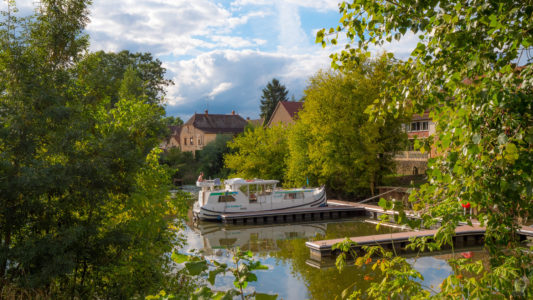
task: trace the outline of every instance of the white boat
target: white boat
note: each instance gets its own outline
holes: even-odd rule
[[[227,215],[241,213],[264,212],[288,209],[319,207],[326,206],[326,193],[324,187],[318,188],[278,189],[275,186],[280,182],[276,180],[264,180],[260,179],[246,180],[240,178],[226,179],[222,185],[219,179],[198,181],[196,185],[202,189],[199,192],[198,200],[194,205],[193,212],[195,218],[203,220],[220,220],[222,214]]]

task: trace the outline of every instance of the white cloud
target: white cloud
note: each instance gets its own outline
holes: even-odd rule
[[[302,30],[300,18],[297,5],[283,1],[278,3],[277,7],[279,16],[278,20],[279,32],[279,49],[282,51],[297,51],[308,46],[308,39],[304,31]]]
[[[248,40],[232,34],[233,29],[246,23],[252,18],[260,18],[266,16],[265,12],[257,11],[235,15],[227,9],[212,1],[204,0],[187,1],[189,0],[169,1],[145,0],[134,1],[130,0],[110,1],[96,0],[92,6],[91,21],[86,30],[91,34],[91,49],[100,50],[116,51],[120,49],[129,49],[133,51],[153,52],[156,56],[163,55],[197,55],[202,48],[210,49],[232,47],[248,47],[257,45],[253,39]]]
[[[237,0],[233,2],[232,1],[231,6],[236,8],[245,6],[254,5],[270,5],[273,3],[284,3],[299,6],[299,7],[312,8],[322,12],[327,11],[334,11],[338,10],[338,4],[342,1],[336,0]]]
[[[394,53],[397,58],[407,58],[410,54],[416,47],[417,43],[420,41],[417,35],[411,32],[407,32],[399,41],[394,40],[390,43],[383,45],[383,47],[371,49],[374,52],[381,52],[385,51]]]
[[[213,89],[208,95],[208,97],[212,99],[213,98],[217,95],[224,92],[228,90],[232,87],[233,84],[230,82],[222,82]]]
[[[259,115],[259,100],[263,89],[272,78],[278,78],[296,98],[300,97],[309,77],[313,75],[318,69],[328,67],[330,62],[328,56],[328,52],[319,48],[319,50],[314,52],[305,54],[283,53],[273,53],[251,50],[216,50],[202,54],[192,59],[169,63],[165,64],[176,85],[170,88],[168,94],[169,105],[168,110],[170,114],[176,114],[187,118],[196,111],[202,111],[206,105],[214,113],[228,113],[233,109],[245,117],[248,116],[254,118]]]
[[[179,115],[186,118],[196,111],[202,111],[207,105],[212,112],[225,113],[235,110],[245,116],[256,117],[259,113],[259,102],[262,88],[274,77],[279,79],[295,97],[300,98],[309,78],[320,68],[328,68],[330,64],[328,54],[343,48],[345,39],[339,38],[339,46],[323,48],[312,43],[317,29],[302,26],[310,22],[300,13],[314,11],[317,17],[323,12],[330,14],[338,9],[338,0],[236,0],[230,3],[222,4],[213,0],[116,0],[112,1],[94,0],[91,9],[91,22],[86,29],[91,38],[91,50],[119,51],[125,49],[134,52],[150,52],[157,58],[161,59],[175,85],[167,89],[167,110],[170,115]],[[416,37],[407,35],[405,39],[383,47],[401,57],[406,55],[416,44]],[[24,0],[17,3],[21,10],[21,14],[32,12],[33,0]],[[5,2],[0,2],[0,9],[5,6]],[[377,53],[383,49],[374,49]]]

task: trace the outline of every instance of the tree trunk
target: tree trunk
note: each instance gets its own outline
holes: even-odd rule
[[[375,194],[375,173],[372,173],[370,180],[370,184],[371,196],[374,196]]]
[[[9,249],[9,248],[11,241],[11,233],[9,227],[6,232],[3,240],[2,245],[5,249]],[[5,277],[7,269],[7,258],[5,258],[0,261],[0,279],[2,279]]]

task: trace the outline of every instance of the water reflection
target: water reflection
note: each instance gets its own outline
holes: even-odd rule
[[[250,284],[249,291],[253,289],[262,292],[278,294],[283,299],[332,299],[341,294],[343,290],[355,282],[354,288],[367,288],[371,282],[363,280],[366,275],[375,280],[380,276],[377,272],[372,271],[370,267],[355,268],[350,266],[340,272],[335,268],[333,262],[319,262],[320,268],[313,267],[309,262],[309,250],[305,245],[305,241],[311,240],[340,238],[348,236],[359,236],[398,232],[400,229],[382,226],[376,231],[376,225],[361,219],[351,219],[323,222],[253,226],[233,226],[214,223],[201,223],[186,230],[188,245],[186,250],[192,248],[204,251],[205,255],[222,262],[231,263],[231,257],[226,249],[238,247],[244,250],[250,250],[254,252],[255,258],[271,268],[267,271],[256,271],[259,281]],[[423,284],[438,290],[438,286],[452,271],[446,261],[452,256],[447,253],[438,253],[432,256],[409,260],[421,272],[425,279]],[[232,278],[226,277],[217,282],[216,287],[221,288],[232,286]]]

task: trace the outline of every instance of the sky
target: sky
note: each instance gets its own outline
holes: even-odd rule
[[[232,110],[244,117],[259,118],[262,90],[273,78],[277,78],[289,90],[289,97],[301,98],[309,78],[321,69],[328,69],[330,65],[329,54],[336,50],[328,46],[324,48],[314,43],[316,31],[323,28],[337,27],[340,16],[336,0],[151,0],[93,0],[89,23],[86,30],[90,37],[90,50],[148,52],[160,60],[167,71],[166,77],[173,80],[174,85],[167,88],[166,103],[167,116],[180,116],[185,122],[194,112],[203,113],[207,108],[210,113],[229,114]],[[405,56],[416,44],[415,38],[408,36],[385,49],[400,57]],[[32,13],[34,0],[16,1],[21,14]],[[0,8],[6,8],[3,1]]]

